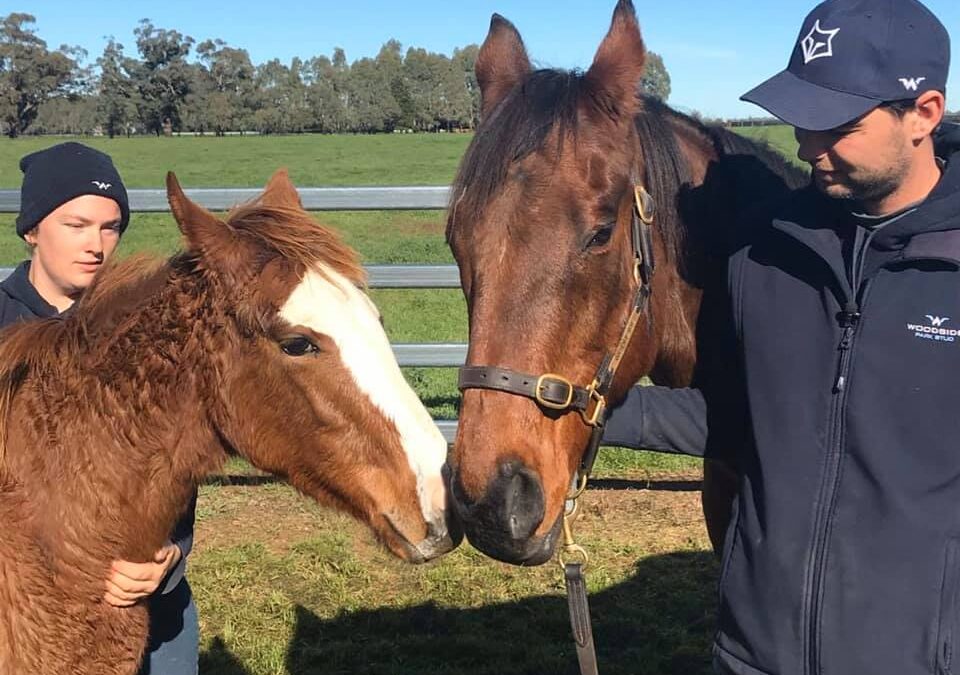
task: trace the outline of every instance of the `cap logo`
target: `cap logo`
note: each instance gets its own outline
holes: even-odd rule
[[[920,84],[928,78],[925,77],[920,77],[916,78],[899,78],[899,82],[903,85],[906,90],[911,91],[917,91]]]
[[[95,180],[90,182],[101,190],[105,190],[109,189],[112,185],[111,183],[102,182]]]
[[[800,45],[802,49],[804,58],[804,63],[807,64],[814,60],[833,56],[832,43],[833,39],[839,32],[840,28],[829,30],[823,30],[818,19],[807,36],[801,41]]]

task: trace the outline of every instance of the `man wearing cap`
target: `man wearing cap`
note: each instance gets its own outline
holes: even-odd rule
[[[719,626],[714,651],[717,673],[744,675],[939,675],[960,671],[960,416],[955,397],[960,366],[960,155],[935,151],[934,135],[942,119],[950,54],[947,31],[917,0],[829,0],[816,7],[803,22],[787,69],[744,96],[796,128],[800,157],[812,167],[812,184],[740,224],[731,240],[718,300],[705,290],[696,389],[634,388],[624,405],[612,413],[604,438],[607,443],[666,449],[732,461],[740,472],[737,493],[721,559]]]
[[[0,327],[22,320],[59,316],[70,309],[116,247],[130,220],[127,193],[109,155],[71,141],[25,156],[19,164],[24,176],[21,191],[21,207],[16,222],[17,232],[31,248],[31,258],[21,264],[0,285]],[[104,601],[120,608],[144,601],[150,608],[150,640],[142,671],[151,675],[181,675],[197,672],[198,630],[195,606],[184,573],[186,557],[192,548],[195,495],[182,519],[177,525],[169,543],[156,553],[154,560],[141,562],[115,561],[105,581]]]

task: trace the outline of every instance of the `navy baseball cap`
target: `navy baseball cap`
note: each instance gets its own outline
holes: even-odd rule
[[[827,0],[816,7],[805,19],[787,68],[742,96],[741,100],[755,103],[792,126],[811,131],[822,131],[841,126],[863,115],[884,102],[914,98],[931,89],[945,92],[950,60],[949,37],[944,25],[918,0]]]

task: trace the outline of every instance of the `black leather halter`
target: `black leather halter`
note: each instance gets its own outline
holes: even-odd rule
[[[647,311],[652,289],[652,281],[655,265],[652,237],[652,226],[655,214],[655,202],[642,185],[634,186],[634,203],[631,212],[631,234],[634,257],[634,278],[637,284],[636,294],[616,348],[602,360],[590,385],[584,387],[573,384],[569,379],[554,373],[532,375],[493,366],[464,366],[460,368],[458,386],[461,391],[469,389],[485,389],[503,392],[535,400],[545,411],[576,411],[592,430],[590,442],[582,458],[579,473],[582,481],[589,476],[597,453],[607,412],[606,398],[618,368],[633,336],[640,316],[646,312],[648,321],[652,326],[652,315]]]

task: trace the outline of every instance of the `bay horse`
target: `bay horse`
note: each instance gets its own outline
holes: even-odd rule
[[[585,73],[532,68],[521,37],[512,23],[495,14],[474,66],[481,91],[481,123],[461,163],[448,210],[447,239],[459,266],[469,314],[469,350],[460,383],[463,393],[458,434],[450,459],[453,502],[470,543],[493,558],[516,564],[541,564],[550,558],[557,544],[565,498],[604,403],[587,385],[598,381],[621,336],[625,350],[605,393],[605,404],[613,407],[644,374],[663,386],[687,386],[696,372],[698,311],[722,255],[712,242],[732,226],[749,203],[800,186],[809,178],[775,153],[721,128],[709,127],[638,93],[647,53],[631,1],[621,0],[590,68]],[[736,475],[725,464],[706,461],[703,507],[712,544],[719,551],[736,485]],[[638,320],[631,336],[624,328],[636,305]],[[637,217],[653,224],[644,230]]]
[[[449,521],[445,480],[446,443],[398,368],[375,307],[363,290],[365,277],[355,252],[303,210],[294,187],[284,171],[278,171],[257,200],[235,208],[223,222],[185,196],[173,173],[167,176],[168,202],[184,236],[184,251],[163,262],[134,258],[107,266],[67,316],[15,325],[0,337],[0,623],[0,673],[7,675],[131,675],[138,670],[148,631],[146,606],[118,609],[102,600],[112,560],[148,561],[167,539],[194,486],[235,452],[322,503],[347,511],[367,524],[389,550],[406,561],[420,563],[453,549],[460,537]]]

